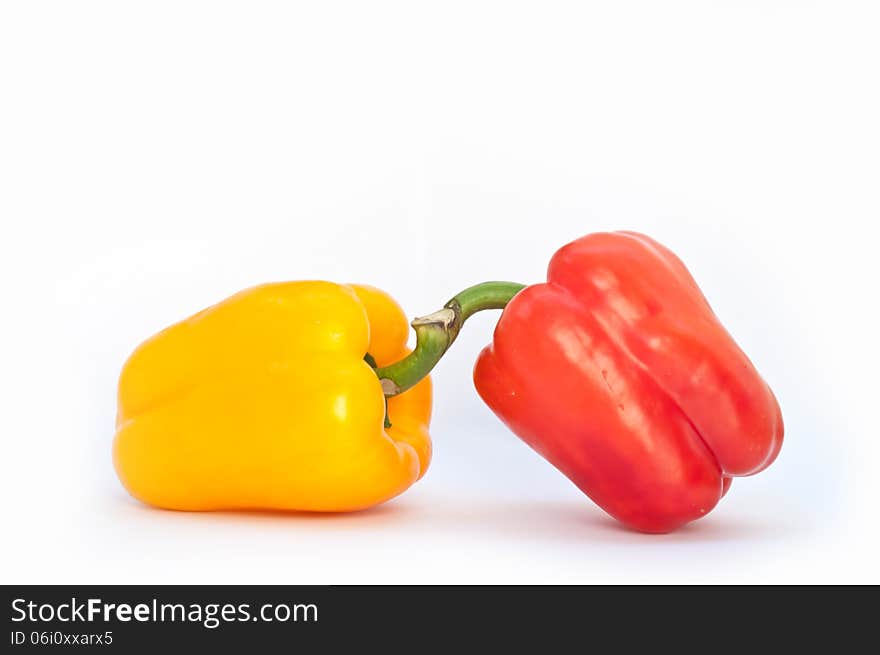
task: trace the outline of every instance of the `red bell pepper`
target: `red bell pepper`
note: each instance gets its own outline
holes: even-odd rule
[[[729,488],[732,477],[754,474],[768,466],[777,456],[783,440],[782,414],[771,390],[720,323],[685,266],[672,252],[646,236],[631,232],[590,234],[558,250],[550,263],[547,283],[526,287],[512,282],[488,282],[463,290],[437,312],[414,321],[418,344],[406,358],[377,370],[386,397],[404,392],[428,374],[454,341],[466,319],[480,310],[504,308],[491,345],[481,352],[473,374],[477,390],[490,408],[518,435],[565,474],[607,512],[629,526],[645,532],[668,532],[708,513]]]
[[[609,514],[637,530],[654,533],[668,532],[709,512],[727,490],[732,476],[752,475],[768,466],[779,452],[783,438],[782,414],[771,390],[716,317],[686,267],[672,252],[645,235],[629,232],[591,234],[562,247],[550,261],[547,283],[529,286],[512,297],[496,327],[493,343],[481,352],[473,374],[477,390],[489,407],[519,436],[566,475]]]

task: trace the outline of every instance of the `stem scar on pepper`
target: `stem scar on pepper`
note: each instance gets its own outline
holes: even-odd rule
[[[385,387],[384,380],[380,380],[380,384],[382,387],[383,393],[385,396],[385,405],[384,428],[387,429],[392,427],[392,423],[390,421],[388,409],[388,395],[385,391]],[[377,367],[377,363],[374,357],[368,352],[366,352],[363,358],[366,363],[375,371]]]
[[[465,321],[479,311],[490,309],[503,309],[512,298],[526,286],[518,283],[493,281],[479,284],[468,288],[457,294],[441,309],[425,316],[414,319],[411,324],[416,333],[417,343],[413,351],[403,359],[384,367],[374,367],[386,398],[403,393],[414,386],[429,374],[456,339]]]

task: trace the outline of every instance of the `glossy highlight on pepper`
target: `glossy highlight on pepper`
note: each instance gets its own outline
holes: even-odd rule
[[[136,349],[124,366],[119,382],[117,428],[112,457],[119,479],[133,496],[150,505],[177,510],[265,509],[333,512],[364,509],[402,493],[425,473],[432,454],[428,430],[431,408],[431,381],[426,376],[405,393],[386,399],[370,360],[381,367],[406,357],[407,320],[399,306],[384,292],[365,286],[308,281],[267,284],[243,291],[157,334]]]
[[[590,234],[563,247],[552,257],[546,283],[527,287],[509,301],[496,327],[493,342],[481,352],[473,374],[477,390],[486,403],[514,432],[559,469],[608,513],[635,529],[646,532],[668,532],[707,514],[727,491],[732,477],[755,474],[770,465],[780,450],[784,434],[781,412],[772,391],[718,320],[684,264],[668,249],[646,236],[631,232]]]

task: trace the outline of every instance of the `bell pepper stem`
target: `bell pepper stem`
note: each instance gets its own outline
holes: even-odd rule
[[[493,282],[483,283],[467,288],[456,295],[440,310],[426,316],[416,318],[411,324],[416,333],[417,340],[415,349],[404,358],[387,366],[375,369],[386,397],[391,397],[407,391],[428,375],[456,339],[465,321],[479,311],[490,309],[503,309],[507,304],[525,285],[511,282]]]

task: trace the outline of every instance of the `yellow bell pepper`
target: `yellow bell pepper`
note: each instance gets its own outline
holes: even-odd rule
[[[135,498],[158,507],[179,510],[257,509],[322,511],[345,511],[365,508],[399,495],[425,473],[432,453],[428,429],[431,407],[431,381],[426,377],[401,394],[386,399],[380,379],[365,357],[369,353],[380,368],[406,356],[407,320],[398,305],[386,294],[371,287],[312,281],[269,284],[246,290],[159,333],[137,348],[123,367],[119,384],[117,430],[113,450],[114,465],[121,482]]]

